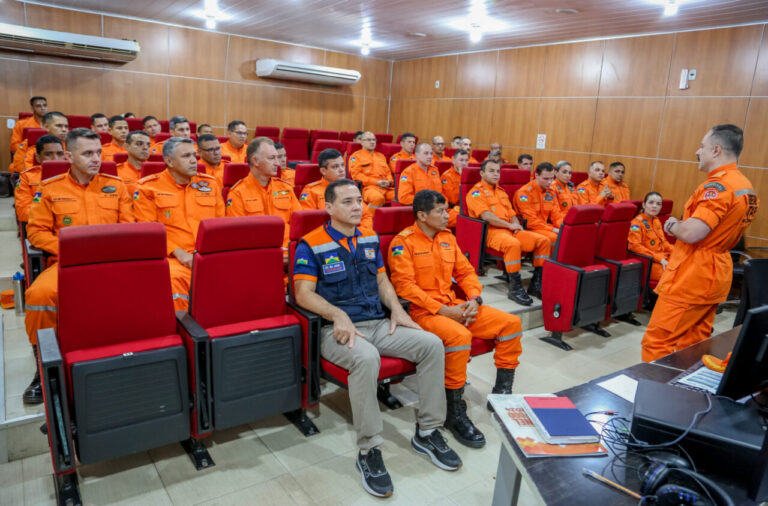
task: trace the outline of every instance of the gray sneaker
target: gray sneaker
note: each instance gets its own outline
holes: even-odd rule
[[[412,447],[418,452],[427,455],[435,466],[448,471],[454,471],[459,469],[462,464],[460,457],[448,446],[440,431],[436,429],[427,437],[420,437],[419,432],[418,425],[417,425],[415,434],[411,440]]]
[[[356,460],[356,466],[362,477],[362,484],[365,490],[372,495],[379,497],[388,497],[392,495],[393,491],[393,485],[390,477],[384,465],[381,450],[377,448],[373,448],[366,454],[359,453]]]

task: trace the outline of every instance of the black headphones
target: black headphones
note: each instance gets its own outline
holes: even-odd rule
[[[652,503],[660,505],[679,506],[685,505],[698,506],[735,506],[732,500],[723,489],[709,479],[691,470],[689,464],[677,455],[666,452],[656,452],[658,455],[648,456],[649,462],[642,475],[641,492],[643,496],[642,504]],[[667,483],[675,476],[685,478],[684,482],[694,482],[703,491],[697,491],[682,485]]]

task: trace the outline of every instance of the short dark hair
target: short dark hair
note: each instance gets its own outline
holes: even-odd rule
[[[662,199],[663,199],[662,195],[659,193],[655,191],[650,191],[652,192],[647,193],[643,199],[643,204],[645,204],[649,198],[653,196],[657,196]]]
[[[284,149],[285,147],[284,145],[278,142],[274,142],[274,146],[276,150]]]
[[[169,130],[174,130],[177,125],[181,123],[189,123],[188,119],[186,117],[178,115],[173,117],[169,120]]]
[[[454,142],[458,140],[459,141],[461,141],[462,137],[463,136],[455,136],[454,138],[453,136],[452,142]]]
[[[128,136],[126,138],[126,142],[127,144],[131,144],[134,137],[141,135],[146,137],[150,137],[147,133],[142,130],[134,130],[129,132]]]
[[[52,118],[57,117],[62,117],[68,120],[67,116],[61,112],[57,111],[52,111],[45,114],[42,119],[42,124],[44,125],[49,122]]]
[[[127,112],[123,114],[124,119],[125,118],[134,118],[135,116],[135,114],[131,112]]]
[[[153,120],[160,122],[159,121],[155,116],[147,115],[149,116],[145,116],[142,120],[142,126],[145,126],[148,121]]]
[[[92,125],[94,124],[96,119],[104,118],[106,119],[108,118],[105,114],[101,113],[95,113],[90,116],[90,124]]]
[[[523,153],[525,154],[522,154],[518,157],[517,162],[519,164],[523,162],[523,160],[529,160],[533,161],[533,157],[529,154]]]
[[[487,159],[481,163],[481,165],[480,170],[484,172],[488,164],[493,164],[501,166],[501,162],[493,160]]]
[[[442,204],[446,203],[445,197],[439,192],[429,189],[425,189],[416,193],[412,204],[413,208],[414,217],[418,217],[418,212],[423,212],[428,213],[432,211],[437,204]]]
[[[227,131],[234,131],[235,128],[241,125],[246,126],[245,122],[238,120],[234,120],[230,122],[229,122],[227,127]]]
[[[205,127],[210,127],[212,128],[210,124],[204,123],[202,124],[197,125],[197,132],[199,133],[202,128]]]
[[[405,140],[410,137],[414,138],[415,141],[416,137],[415,134],[408,132],[404,132],[400,137],[400,142],[404,141]]]
[[[126,121],[124,117],[120,115],[114,115],[116,116],[111,116],[109,119],[109,126],[111,129],[114,125],[114,124],[120,121]]]
[[[465,155],[469,156],[469,151],[462,149],[456,149],[456,150],[453,155],[453,158],[455,158],[460,155]]]
[[[89,129],[80,127],[70,130],[67,134],[65,141],[67,148],[71,150],[73,148],[77,145],[79,139],[100,140],[99,134]]]
[[[218,137],[212,134],[202,134],[197,137],[197,144],[199,148],[201,146],[203,142],[213,141],[214,140],[218,141]]]
[[[738,126],[731,124],[722,124],[711,127],[711,136],[716,139],[716,144],[721,146],[723,150],[733,153],[737,158],[743,150],[743,130]]]
[[[556,169],[555,168],[551,163],[547,162],[541,162],[536,166],[535,173],[540,176],[542,172],[548,172],[553,171]]]
[[[357,189],[357,184],[352,180],[346,178],[342,178],[337,180],[330,183],[327,187],[325,191],[324,197],[326,202],[333,203],[336,197],[336,188],[343,186],[353,186]]]
[[[328,148],[320,152],[318,156],[318,163],[319,167],[326,167],[330,161],[338,158],[343,156],[338,150],[332,148]]]
[[[616,161],[612,163],[611,163],[609,167],[609,171],[610,170],[618,166],[621,166],[626,168],[623,163],[619,162],[620,161]]]
[[[361,130],[354,132],[353,138],[363,135],[365,132]]]
[[[58,143],[56,144],[62,145],[62,141],[57,137],[53,135],[47,134],[40,137],[37,141],[35,146],[37,154],[41,154],[44,148],[44,144],[54,143]]]
[[[38,100],[45,100],[47,103],[47,99],[45,97],[41,96],[34,96],[32,97],[31,97],[29,102],[30,104],[30,106],[34,106],[34,102]]]
[[[592,168],[594,165],[599,163],[600,164],[604,165],[604,163],[600,160],[595,160],[590,163],[588,167],[588,170]]]

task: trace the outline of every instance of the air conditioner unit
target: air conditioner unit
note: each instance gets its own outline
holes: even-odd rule
[[[259,59],[256,63],[256,72],[259,77],[263,77],[295,81],[299,81],[330,85],[349,85],[357,83],[361,77],[361,73],[355,70],[291,62],[273,59]]]
[[[140,51],[140,47],[137,41],[123,40],[33,28],[15,25],[0,23],[0,48],[5,49],[30,53],[54,55],[59,56],[117,62],[127,62],[135,59]]]

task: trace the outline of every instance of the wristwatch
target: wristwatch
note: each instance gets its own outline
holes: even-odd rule
[[[473,300],[477,302],[478,305],[482,305],[483,304],[483,300],[481,296],[476,296],[469,299],[471,301]]]

